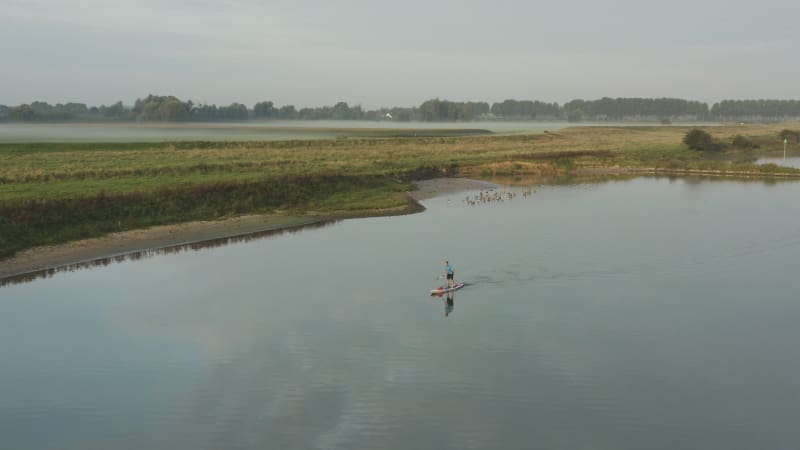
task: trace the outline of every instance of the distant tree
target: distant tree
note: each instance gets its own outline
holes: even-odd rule
[[[307,108],[301,108],[297,113],[297,118],[304,120],[314,120],[318,119],[317,112],[314,108],[310,108],[306,107]]]
[[[253,110],[253,115],[258,118],[272,118],[277,115],[278,111],[274,106],[273,101],[264,101],[255,104]]]
[[[293,105],[284,105],[279,109],[278,113],[278,117],[282,119],[295,119],[297,116],[297,111]]]
[[[103,106],[101,105],[98,109],[99,114],[104,117],[111,119],[120,119],[127,118],[129,111],[123,106],[122,101],[118,101],[118,102],[112,105],[108,106]]]
[[[199,104],[193,106],[191,110],[191,116],[192,120],[197,121],[214,121],[223,120],[220,116],[218,107],[215,105]]]
[[[180,121],[186,119],[188,115],[187,105],[176,98],[171,96],[161,103],[158,108],[158,112],[159,120],[168,121]],[[189,104],[188,107],[192,107]]]
[[[772,100],[761,99],[757,100],[724,100],[714,105],[711,110],[711,115],[719,120],[780,120],[800,117],[800,100]]]
[[[32,121],[37,119],[37,112],[30,106],[32,105],[24,104],[13,108],[9,112],[8,119],[19,121]]]
[[[185,103],[173,96],[161,96],[149,95],[144,99],[137,99],[132,110],[133,116],[136,120],[147,121],[175,121],[186,120],[190,118],[190,113],[193,106],[191,102]]]
[[[477,116],[489,113],[490,109],[488,103],[484,102],[455,102],[436,98],[423,102],[418,109],[418,113],[420,120],[427,121],[471,121]]]
[[[220,119],[227,120],[243,120],[247,119],[248,115],[248,111],[246,106],[242,104],[238,103],[233,103],[227,107],[223,106],[218,108],[218,115]]]
[[[489,114],[491,111],[490,105],[486,102],[468,102],[472,111],[473,117],[485,115]]]
[[[663,125],[670,125],[672,124],[672,120],[670,118],[666,117],[660,119],[660,123]]]
[[[575,110],[568,111],[567,114],[567,120],[570,122],[579,122],[583,120],[583,118],[584,112],[580,109],[573,109]]]
[[[56,115],[53,106],[46,102],[40,101],[35,101],[30,104],[30,108],[34,111],[36,119],[42,119],[46,120],[55,118]]]
[[[353,115],[357,115],[349,106],[346,102],[337,102],[331,110],[330,117],[325,117],[335,120],[346,120],[351,119]]]
[[[579,108],[583,112],[584,117],[599,120],[652,119],[664,117],[685,117],[700,120],[705,118],[708,114],[708,105],[701,102],[670,98],[615,98],[605,97],[600,99],[587,101],[580,99],[573,100],[565,104],[563,109],[568,112]]]
[[[682,142],[687,145],[690,149],[706,151],[715,150],[722,148],[715,141],[710,134],[698,128],[695,128],[687,132]]]
[[[425,101],[419,107],[421,115],[421,119],[424,121],[432,121],[441,120],[440,106],[441,102],[438,98]]]

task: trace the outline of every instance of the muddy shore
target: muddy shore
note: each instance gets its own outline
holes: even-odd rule
[[[199,221],[153,227],[110,234],[102,237],[75,241],[58,245],[33,248],[21,252],[8,259],[0,260],[0,280],[46,271],[55,272],[68,266],[90,266],[95,262],[123,258],[127,255],[144,253],[161,249],[195,245],[202,248],[202,243],[281,230],[292,229],[348,218],[406,214],[420,211],[425,208],[418,207],[388,210],[372,210],[341,213],[311,214],[296,216],[279,214],[247,215],[213,221]],[[442,178],[417,182],[417,190],[408,193],[417,202],[446,193],[496,186],[492,183],[464,178]]]

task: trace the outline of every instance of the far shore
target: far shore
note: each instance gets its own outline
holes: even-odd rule
[[[415,201],[410,207],[327,213],[311,213],[300,215],[278,214],[264,214],[246,215],[211,221],[198,221],[152,227],[109,234],[101,237],[79,240],[57,245],[32,248],[21,252],[8,259],[0,260],[0,285],[13,283],[15,278],[36,278],[38,273],[44,276],[62,270],[69,270],[70,266],[83,267],[118,259],[124,260],[127,255],[150,253],[161,249],[185,247],[203,247],[203,243],[212,243],[233,238],[245,240],[247,236],[258,236],[284,230],[295,230],[349,218],[382,216],[408,214],[425,210],[418,202],[429,198],[448,193],[492,187],[497,185],[489,182],[465,178],[440,178],[417,182],[417,189],[407,194]]]

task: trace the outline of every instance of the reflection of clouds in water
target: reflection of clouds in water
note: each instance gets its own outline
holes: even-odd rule
[[[167,438],[181,439],[174,447],[208,448],[253,447],[286,448],[371,448],[390,447],[389,442],[432,445],[441,448],[465,448],[489,446],[511,427],[525,425],[517,420],[505,425],[486,418],[496,402],[521,405],[543,398],[532,392],[514,392],[513,383],[506,387],[504,379],[528,372],[519,365],[540,365],[545,359],[525,356],[541,352],[541,344],[530,341],[525,345],[493,328],[471,336],[472,345],[454,345],[453,338],[442,339],[409,318],[370,313],[367,309],[380,307],[380,300],[366,293],[343,305],[309,294],[277,299],[237,299],[237,308],[222,307],[228,300],[214,296],[201,297],[190,295],[129,306],[135,311],[129,316],[145,335],[166,335],[202,343],[212,361],[210,371],[191,386],[175,417],[177,430],[166,431]],[[579,368],[559,360],[550,375],[570,385],[568,380],[578,380]],[[515,329],[513,336],[530,331],[530,323],[523,319],[504,325],[504,332]],[[518,265],[497,272],[506,277],[520,276]],[[486,365],[469,364],[475,352],[484,353]],[[454,411],[458,411],[458,421],[449,420]],[[559,400],[545,398],[553,405]]]
[[[193,386],[180,415],[177,436],[193,436],[197,445],[191,448],[229,448],[233,447],[284,448],[310,448],[315,436],[334,426],[336,422],[336,412],[342,409],[347,401],[347,389],[337,383],[338,376],[334,373],[308,370],[318,356],[304,341],[292,342],[293,338],[283,339],[278,335],[263,342],[251,341],[249,349],[230,362],[216,361],[207,376]],[[230,344],[247,345],[247,339],[237,339]],[[168,431],[169,436],[177,435],[172,431]]]
[[[315,439],[316,448],[352,448],[353,443],[362,448],[366,442],[374,441],[376,444],[392,434],[392,421],[383,389],[378,387],[351,395],[350,401],[347,406],[339,411],[337,425],[318,434]]]
[[[379,351],[374,345],[384,341],[382,334],[369,328],[369,323],[355,319],[353,324],[329,336],[329,341],[305,330],[316,329],[324,335],[329,326],[321,320],[305,323],[294,314],[282,320],[269,319],[268,308],[258,309],[239,317],[218,317],[208,311],[185,318],[186,326],[181,326],[180,307],[152,304],[150,313],[137,317],[145,323],[157,312],[166,312],[172,308],[174,316],[166,320],[176,325],[168,330],[158,328],[170,335],[202,341],[206,346],[212,340],[212,367],[209,373],[191,387],[186,402],[178,413],[180,436],[193,436],[192,448],[224,448],[234,446],[276,446],[280,448],[311,448],[319,436],[329,436],[325,440],[332,441],[332,430],[340,430],[335,435],[350,430],[359,435],[368,432],[380,432],[384,415],[380,410],[380,399],[361,389],[379,390],[385,379]],[[352,339],[351,334],[363,335],[372,344],[348,345],[339,341]],[[352,377],[361,375],[361,382],[355,384]]]
[[[218,261],[195,265],[179,286],[150,286],[138,280],[132,287],[138,294],[111,304],[123,331],[160,342],[174,339],[205,351],[170,410],[159,409],[157,419],[164,437],[155,441],[179,448],[528,448],[533,441],[540,448],[618,448],[633,435],[645,444],[668,442],[675,434],[707,431],[696,410],[729,405],[729,390],[703,392],[698,403],[690,403],[700,384],[692,367],[703,367],[710,331],[730,325],[732,338],[740,335],[740,312],[767,321],[763,302],[754,310],[742,309],[753,302],[711,303],[718,297],[736,295],[718,285],[706,299],[686,294],[701,284],[674,288],[675,281],[664,272],[716,268],[739,255],[779,251],[784,262],[800,244],[800,230],[795,224],[779,229],[774,236],[757,232],[703,236],[695,241],[659,241],[647,236],[630,241],[627,229],[593,223],[565,234],[558,208],[548,215],[529,211],[517,202],[530,228],[513,225],[476,243],[471,237],[497,224],[472,208],[449,208],[470,213],[459,223],[469,230],[453,241],[465,250],[458,260],[459,277],[472,286],[458,293],[459,309],[454,321],[441,319],[443,298],[427,298],[432,275],[414,265],[440,243],[438,236],[406,244],[373,244],[398,229],[369,225],[378,231],[368,237],[366,222],[354,222],[320,233],[309,233],[290,243],[280,240],[205,256]],[[444,222],[433,208],[402,225],[418,236]],[[726,337],[712,357],[741,361],[754,357]],[[731,373],[724,364],[713,373],[743,386],[756,377]],[[758,340],[765,330],[754,330],[744,339],[778,348],[792,339]],[[644,222],[647,227],[672,235],[673,223]],[[558,243],[543,242],[540,235],[561,237]],[[234,269],[219,276],[220,260]],[[720,418],[714,430],[730,431]],[[694,313],[708,313],[704,320],[693,319]],[[363,260],[350,261],[356,248]],[[665,400],[664,393],[685,393]],[[308,284],[308,274],[321,274]],[[685,307],[706,305],[707,311]]]
[[[453,360],[465,362],[472,358],[470,351],[456,350],[452,341],[433,338],[424,328],[416,329],[408,321],[390,317],[339,314],[336,319],[328,319],[337,305],[306,310],[302,308],[269,315],[270,305],[254,305],[240,317],[215,316],[208,311],[188,318],[193,327],[178,325],[169,333],[193,340],[219,339],[210,355],[212,366],[208,373],[191,386],[175,417],[179,422],[175,430],[166,431],[167,437],[191,440],[175,442],[175,447],[209,448],[252,447],[287,448],[383,448],[392,443],[415,442],[409,435],[409,430],[419,430],[416,442],[440,442],[441,446],[463,448],[464,442],[489,442],[491,426],[479,427],[448,423],[447,415],[455,407],[468,410],[491,400],[491,395],[474,379],[481,373],[465,373],[452,364]],[[431,359],[429,351],[456,353],[440,361]],[[138,319],[148,321],[152,312]],[[176,306],[161,305],[166,311]],[[159,303],[149,305],[159,311]],[[435,383],[441,379],[447,380],[446,384]]]
[[[269,446],[273,448],[349,448],[345,443],[386,437],[390,427],[381,385],[377,380],[352,380],[353,376],[369,372],[368,368],[350,367],[330,368],[330,362],[322,363],[329,368],[319,371],[310,371],[303,367],[316,359],[326,359],[305,345],[283,348],[284,357],[270,358],[271,362],[256,362],[258,357],[234,365],[218,365],[210,378],[196,386],[185,419],[184,427],[206,436],[199,442],[211,442],[210,448],[223,448],[238,444]],[[252,383],[257,380],[263,385],[256,387]],[[246,435],[248,442],[241,442]]]

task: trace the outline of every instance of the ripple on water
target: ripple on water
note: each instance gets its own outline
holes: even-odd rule
[[[800,439],[797,429],[798,367],[797,287],[791,269],[800,240],[800,229],[794,219],[800,184],[692,183],[649,179],[577,189],[545,188],[528,202],[506,202],[490,209],[438,205],[433,198],[426,213],[401,218],[342,222],[339,226],[227,248],[174,254],[2,288],[0,306],[0,436],[16,450],[38,449],[53,441],[66,450],[89,448],[315,448],[338,449],[590,448],[627,450],[792,448]],[[454,314],[443,318],[442,299],[424,296],[440,266],[439,251],[454,260],[471,285],[457,294]],[[304,286],[298,267],[315,275],[314,286]],[[220,265],[249,268],[217,275]],[[396,234],[415,239],[388,242]],[[388,275],[400,280],[386,290]],[[380,261],[380,267],[366,267],[365,261]]]

